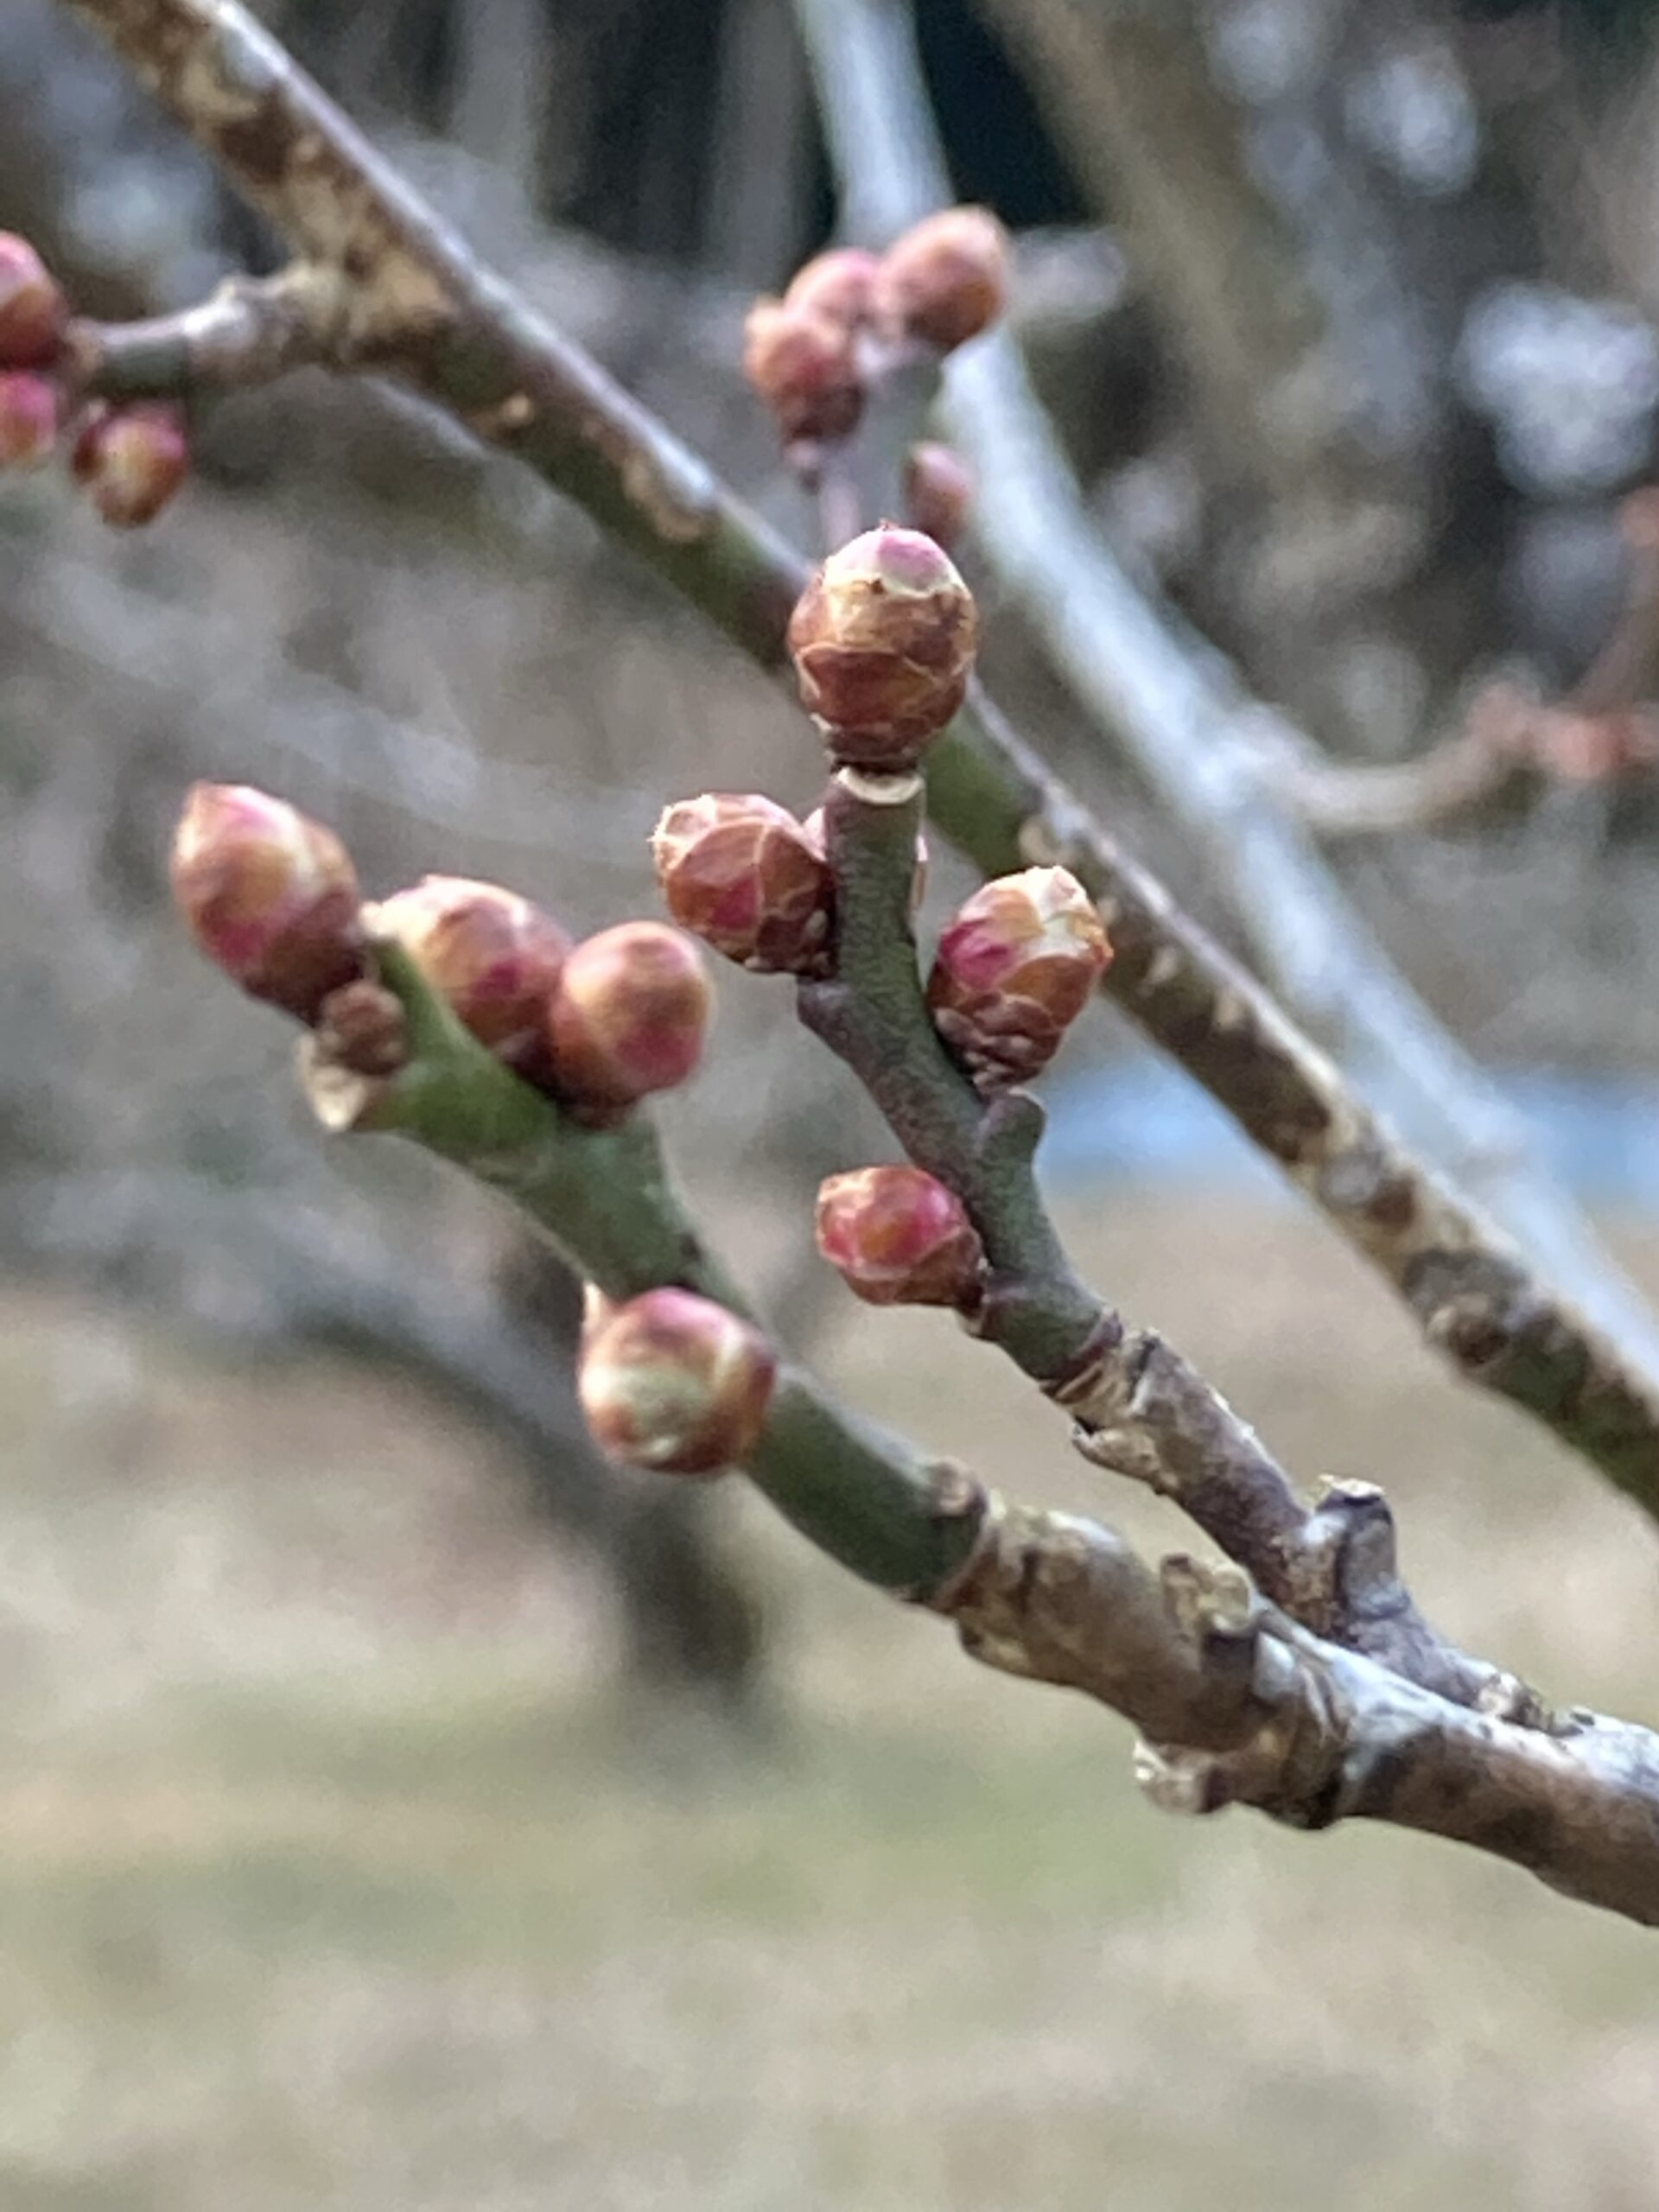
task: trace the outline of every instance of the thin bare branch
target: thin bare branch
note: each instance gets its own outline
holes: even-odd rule
[[[73,387],[113,399],[159,396],[188,396],[199,391],[251,386],[273,380],[297,367],[335,360],[345,288],[337,270],[297,263],[269,279],[231,278],[197,307],[128,324],[104,324],[76,318],[66,333],[65,373]]]

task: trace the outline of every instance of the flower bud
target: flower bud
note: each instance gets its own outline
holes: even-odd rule
[[[652,854],[670,912],[676,921],[727,957],[756,972],[817,974],[824,968],[833,906],[833,880],[821,848],[789,811],[759,794],[711,794],[674,804],[662,816],[652,839]]]
[[[679,931],[651,921],[622,923],[582,942],[569,954],[546,1016],[556,1086],[576,1104],[603,1109],[626,1108],[649,1093],[675,1087],[698,1065],[712,1009],[712,994],[694,944]]]
[[[392,992],[378,982],[363,976],[327,994],[317,1009],[315,1030],[319,1061],[367,1080],[386,1079],[402,1071],[409,1060],[408,1020],[404,1005]]]
[[[1034,868],[987,883],[965,903],[942,934],[926,995],[942,1037],[981,1090],[988,1091],[1035,1076],[1052,1057],[1066,1028],[1082,1010],[1111,955],[1101,918],[1074,876],[1061,868]]]
[[[831,440],[845,436],[856,424],[865,397],[850,327],[817,310],[765,298],[756,302],[746,320],[743,367],[746,378],[775,417],[785,439]]]
[[[851,541],[823,563],[796,606],[787,633],[804,705],[824,725],[836,761],[879,772],[910,769],[928,741],[944,728],[963,702],[974,658],[977,620],[972,595],[946,554],[921,533],[884,524]]]
[[[276,1005],[309,1023],[327,995],[360,973],[364,950],[359,890],[351,861],[337,836],[284,803],[253,788],[198,783],[190,791],[174,840],[169,868],[175,900],[200,949],[254,997]]]
[[[569,939],[552,918],[531,901],[492,883],[430,875],[377,906],[371,918],[375,931],[395,938],[406,950],[425,978],[480,1042],[527,1075],[545,1071],[547,1011],[569,950]]]
[[[855,329],[868,322],[872,317],[874,287],[880,264],[879,256],[861,248],[840,248],[820,253],[803,265],[785,290],[784,304],[788,308],[810,311],[844,328]]]
[[[58,353],[68,311],[64,296],[30,243],[13,232],[0,232],[0,367],[34,368],[50,365]]]
[[[762,1432],[774,1381],[777,1360],[770,1346],[753,1326],[710,1300],[677,1287],[654,1289],[599,1316],[584,1332],[578,1363],[578,1390],[590,1433],[607,1458],[632,1465],[685,1475],[712,1475],[744,1457]]]
[[[56,444],[60,426],[60,402],[57,388],[50,379],[30,371],[0,372],[0,469],[29,469],[41,466],[51,457]]]
[[[83,419],[72,451],[73,474],[87,490],[104,520],[115,528],[139,527],[153,519],[175,494],[190,470],[189,451],[184,420],[178,409],[166,403],[142,402],[114,407],[97,403]]]
[[[855,1296],[872,1305],[918,1304],[960,1306],[972,1299],[984,1258],[982,1243],[960,1200],[945,1185],[918,1167],[881,1165],[832,1176],[819,1187],[815,1228],[818,1251],[839,1271]]]
[[[895,243],[881,261],[874,287],[876,315],[886,324],[946,353],[963,344],[996,322],[1006,308],[1009,279],[1007,237],[1001,223],[985,208],[961,207],[943,211],[918,223]]]
[[[965,461],[950,446],[925,442],[912,448],[907,456],[905,480],[905,504],[908,522],[949,550],[962,536],[975,489],[973,476]]]

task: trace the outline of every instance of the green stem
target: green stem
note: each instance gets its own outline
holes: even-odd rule
[[[341,1112],[337,1071],[312,1064],[308,1074],[314,1103],[329,1098],[329,1125],[399,1135],[456,1164],[514,1201],[576,1272],[613,1298],[626,1299],[664,1284],[691,1289],[741,1314],[750,1311],[741,1290],[705,1243],[670,1177],[653,1124],[638,1111],[613,1128],[585,1128],[493,1058],[463,1027],[397,945],[376,948],[381,979],[404,1007],[410,1057],[401,1072],[384,1083],[346,1086],[353,1107]],[[925,1598],[946,1583],[970,1551],[977,1529],[978,1493],[961,1497],[911,1446],[841,1408],[804,1369],[784,1363],[764,1433],[743,1468],[775,1507],[813,1543],[865,1580],[899,1594]]]
[[[960,1196],[985,1246],[990,1272],[978,1326],[1039,1383],[1053,1386],[1068,1379],[1116,1319],[1072,1273],[1034,1181],[1033,1154],[1043,1125],[1041,1109],[1023,1094],[985,1106],[944,1047],[925,1003],[910,918],[916,840],[923,815],[921,789],[896,802],[868,800],[838,777],[825,804],[826,849],[836,880],[836,974],[830,981],[800,985],[802,1020],[859,1076],[911,1158]]]

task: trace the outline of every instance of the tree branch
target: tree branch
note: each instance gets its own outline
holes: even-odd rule
[[[303,365],[336,362],[345,289],[337,271],[300,262],[267,279],[231,278],[196,308],[128,324],[104,324],[77,317],[66,332],[66,373],[73,386],[111,399],[175,396],[263,385]]]
[[[1505,1227],[1565,1287],[1559,1298],[1478,1215],[1414,1162],[1255,985],[1229,964],[1144,874],[1137,881],[1068,795],[1052,788],[1052,817],[1020,825],[1026,858],[1064,861],[1097,899],[1118,950],[1105,987],[1188,1066],[1401,1288],[1427,1335],[1468,1375],[1540,1414],[1628,1491],[1659,1510],[1659,1325],[1557,1189],[1526,1160],[1524,1127],[1376,949],[1302,830],[1274,805],[1258,769],[1261,734],[1274,717],[1248,696],[1218,656],[1136,589],[1096,534],[1010,342],[995,333],[952,359],[946,378],[947,411],[978,475],[977,535],[999,579],[1027,613],[1080,699],[1124,745],[1180,819],[1198,832],[1286,998],[1326,1031],[1371,1081],[1386,1085],[1456,1173],[1483,1187]],[[949,194],[903,0],[796,0],[840,174],[857,179],[854,204],[866,239],[887,239]],[[1587,1330],[1565,1298],[1581,1305],[1605,1338]]]
[[[364,1078],[332,1062],[315,1035],[302,1040],[301,1077],[309,1104],[326,1129],[397,1134],[456,1164],[514,1200],[571,1267],[609,1297],[621,1300],[664,1284],[692,1289],[740,1314],[748,1312],[741,1294],[706,1247],[672,1186],[650,1120],[636,1113],[613,1128],[581,1127],[491,1056],[426,988],[407,955],[394,943],[376,947],[381,977],[405,1009],[409,1059],[392,1078]],[[958,1563],[972,1538],[936,1500],[934,1470],[905,1446],[836,1408],[804,1369],[781,1367],[766,1433],[745,1470],[779,1510],[815,1544],[864,1579],[898,1592],[930,1588]]]
[[[1659,1514],[1659,1344],[1561,1200],[1529,1177],[1503,1178],[1506,1219],[1581,1302],[1605,1315],[1601,1334],[1377,1124],[1325,1058],[1025,749],[982,696],[930,758],[929,807],[944,830],[990,874],[1035,860],[1064,860],[1101,906],[1118,950],[1106,986],[1121,1006],[1199,1080],[1402,1293],[1428,1334],[1470,1377],[1531,1410],[1652,1512]],[[492,442],[509,447],[636,551],[764,666],[780,663],[785,620],[805,575],[801,560],[588,358],[524,306],[407,188],[235,0],[60,0],[106,35],[300,254],[351,279],[329,365],[398,372]],[[1218,709],[1208,668],[1177,658],[1186,690],[1154,697],[1193,742],[1217,741],[1211,791],[1217,850],[1228,855],[1242,787],[1225,765],[1230,699]],[[1415,1058],[1416,1087],[1471,1103],[1471,1071],[1444,1039]],[[1260,894],[1273,881],[1272,844],[1244,838],[1237,865]],[[1477,1151],[1509,1141],[1477,1088]],[[1395,1039],[1372,1007],[1376,1044],[1410,1047],[1419,1008]],[[1154,621],[1149,643],[1160,670],[1172,648]],[[1249,912],[1271,918],[1277,899],[1255,894]],[[1333,972],[1321,996],[1343,995],[1348,979]],[[1147,643],[1144,607],[1133,638]]]
[[[1161,1336],[1133,1327],[1077,1278],[1047,1213],[1033,1171],[1045,1114],[1032,1096],[1017,1090],[982,1101],[945,1050],[923,994],[909,914],[920,793],[903,779],[870,779],[844,770],[834,779],[825,805],[825,849],[836,881],[834,973],[798,985],[800,1017],[850,1068],[880,1109],[911,1160],[947,1185],[963,1203],[984,1248],[988,1270],[971,1314],[973,1333],[1002,1349],[1073,1421],[1073,1441],[1085,1459],[1168,1496],[1274,1601],[1306,1627],[1368,1653],[1420,1684],[1463,1703],[1499,1697],[1514,1711],[1542,1712],[1533,1694],[1448,1644],[1426,1623],[1398,1578],[1387,1501],[1369,1485],[1335,1485],[1312,1513],[1252,1430]]]
[[[952,1618],[967,1650],[1004,1672],[1079,1689],[1123,1714],[1150,1740],[1137,1761],[1141,1783],[1166,1808],[1207,1812],[1236,1802],[1305,1829],[1352,1817],[1380,1820],[1460,1840],[1528,1868],[1559,1891],[1649,1924],[1659,1923],[1659,1741],[1643,1730],[1582,1714],[1551,1729],[1497,1718],[1404,1681],[1373,1657],[1328,1643],[1258,1599],[1243,1571],[1172,1559],[1155,1574],[1111,1531],[1088,1520],[1004,1505],[961,1467],[923,1462],[906,1446],[847,1414],[801,1370],[785,1369],[746,1471],[804,1534],[863,1578]],[[670,1280],[730,1301],[733,1293],[669,1187],[646,1124],[603,1133],[576,1126],[491,1058],[429,995],[397,947],[379,945],[376,958],[405,1014],[410,1058],[397,1076],[367,1083],[325,1061],[313,1039],[303,1068],[308,1096],[327,1127],[402,1134],[512,1194],[574,1263],[620,1296]],[[1491,1670],[1494,1705],[1513,1686]]]

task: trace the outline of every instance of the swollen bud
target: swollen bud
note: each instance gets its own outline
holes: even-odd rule
[[[86,414],[76,435],[70,460],[73,475],[87,490],[104,520],[115,528],[139,527],[151,521],[176,493],[190,470],[189,446],[183,417],[176,408],[163,402],[141,402],[113,407],[98,402]]]
[[[60,426],[60,401],[57,388],[50,379],[31,371],[0,372],[0,469],[36,468],[48,460],[55,448]]]
[[[714,1302],[681,1289],[664,1287],[594,1315],[583,1332],[578,1366],[578,1391],[590,1432],[607,1458],[639,1467],[685,1475],[712,1475],[744,1457],[764,1427],[777,1368],[773,1351],[754,1328]]]
[[[756,302],[746,320],[743,369],[746,378],[773,415],[785,440],[829,441],[846,436],[856,424],[864,401],[863,380],[856,360],[852,327],[810,307],[763,298]]]
[[[976,613],[971,594],[950,559],[930,537],[886,522],[851,541],[823,563],[796,606],[787,633],[804,706],[826,727],[828,744],[836,762],[881,772],[911,769],[928,741],[945,727],[963,702],[976,652]]]
[[[678,931],[643,919],[621,924],[587,939],[570,952],[546,1015],[556,1088],[575,1104],[607,1109],[625,1109],[649,1093],[677,1086],[699,1063],[712,1010],[712,994],[695,945]]]
[[[818,254],[802,266],[785,290],[783,304],[788,308],[810,311],[849,330],[862,327],[873,318],[875,282],[880,264],[878,255],[860,248],[838,248]]]
[[[948,550],[961,537],[973,498],[974,478],[965,461],[948,445],[925,442],[912,448],[907,456],[905,478],[905,503],[907,520]]]
[[[0,232],[0,367],[35,368],[50,365],[58,354],[67,315],[66,298],[30,243],[13,232]]]
[[[668,807],[652,836],[652,855],[669,910],[676,921],[725,957],[758,973],[820,974],[824,968],[832,917],[833,879],[820,845],[815,846],[805,828],[786,810],[759,794],[709,794]]]
[[[874,287],[876,315],[883,323],[944,353],[955,349],[996,322],[1007,307],[1009,278],[1007,237],[1001,223],[987,209],[960,206],[927,218],[902,236],[882,258]]]
[[[940,1034],[980,1090],[986,1092],[1032,1077],[1052,1059],[1067,1027],[1082,1010],[1111,956],[1105,932],[1096,911],[1073,875],[1060,868],[1035,868],[987,883],[965,903],[942,933],[926,997]]]
[[[201,950],[253,997],[277,1005],[308,1024],[315,1019],[324,997],[362,972],[364,950],[359,887],[349,857],[337,836],[276,798],[253,788],[199,783],[190,790],[173,844],[169,869],[175,901]]]
[[[547,1011],[569,950],[569,939],[551,917],[532,902],[495,884],[430,875],[377,906],[370,918],[376,932],[394,938],[404,946],[425,978],[479,1041],[525,1074],[545,1071]]]
[[[860,1299],[873,1305],[918,1304],[958,1306],[970,1302],[977,1287],[984,1256],[982,1243],[961,1202],[946,1185],[923,1170],[911,1166],[880,1166],[831,1176],[819,1188],[815,1225],[817,1248]]]

